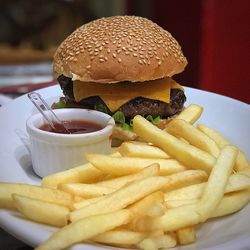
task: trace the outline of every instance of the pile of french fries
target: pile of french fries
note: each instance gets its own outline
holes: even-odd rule
[[[23,217],[36,222],[58,227],[57,231],[48,239],[35,249],[39,250],[64,249],[74,244],[86,242],[96,244],[102,244],[120,247],[150,250],[171,248],[180,245],[190,244],[196,241],[196,227],[209,219],[235,213],[247,205],[250,199],[250,168],[248,160],[242,151],[233,145],[216,131],[204,125],[194,125],[202,113],[203,109],[197,105],[192,104],[167,124],[164,130],[158,128],[139,115],[133,119],[133,127],[135,132],[140,138],[141,142],[124,142],[112,155],[105,155],[88,153],[86,157],[89,163],[45,177],[40,186],[10,183],[0,183],[0,207],[19,211]]]

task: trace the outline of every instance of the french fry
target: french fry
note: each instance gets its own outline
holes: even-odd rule
[[[193,145],[202,150],[210,154],[215,157],[218,157],[220,150],[215,141],[195,127],[187,122],[183,120],[173,119],[171,122],[170,121],[164,130],[175,136],[183,138],[188,141],[191,145]]]
[[[177,239],[179,244],[184,245],[190,244],[196,241],[196,231],[194,227],[192,226],[184,228],[183,228],[176,231]]]
[[[224,196],[215,210],[211,213],[209,218],[213,218],[228,215],[234,213],[242,209],[245,205],[249,203],[250,199],[250,190],[248,189],[246,190],[244,190],[236,192],[231,193]]]
[[[160,189],[164,186],[169,182],[169,177],[164,177],[157,176],[153,177],[148,177],[144,179],[133,182],[118,190],[112,193],[107,195],[101,200],[91,204],[78,210],[72,211],[70,215],[70,220],[75,221],[88,216],[102,213],[115,211],[124,208],[142,198]]]
[[[92,198],[81,200],[83,201],[76,202],[72,204],[72,210],[76,210],[86,206],[92,203],[94,203],[98,201],[99,201],[105,197],[106,196],[99,196],[97,197]]]
[[[85,155],[87,160],[93,164],[96,168],[105,173],[110,174],[114,176],[122,176],[136,173],[146,167],[157,162],[160,166],[160,175],[168,175],[186,170],[186,167],[179,162],[173,159],[159,159],[145,158],[125,157],[115,158],[107,155],[97,154],[90,154],[90,153]]]
[[[189,106],[182,110],[180,114],[175,117],[174,119],[180,119],[185,121],[191,124],[194,124],[200,117],[203,111],[203,107],[199,106],[195,104],[190,104]]]
[[[205,171],[201,170],[189,170],[185,171],[168,176],[167,176],[169,181],[168,182],[161,190],[165,192],[185,186],[192,185],[196,183],[200,183],[206,181],[208,177]]]
[[[94,167],[90,163],[86,163],[86,164],[76,167],[60,172],[47,176],[42,179],[42,181],[41,185],[45,187],[56,188],[59,184],[68,183],[91,183],[103,178],[104,178],[105,174]],[[120,156],[119,152],[117,152],[110,155],[112,157],[118,157]]]
[[[203,194],[200,201],[196,204],[187,205],[170,209],[167,209],[164,215],[159,217],[153,218],[148,217],[140,219],[136,226],[139,231],[159,229],[166,231],[174,231],[186,227],[192,226],[205,221],[212,214],[216,207],[220,202],[223,196],[227,181],[232,170],[237,156],[237,149],[232,146],[226,146],[221,152],[211,173]]]
[[[215,162],[215,158],[209,154],[191,145],[189,145],[179,140],[165,131],[163,131],[158,128],[141,116],[138,115],[133,118],[133,128],[136,133],[141,137],[157,146],[158,146],[182,163],[191,168],[201,169],[209,173],[213,167]]]
[[[159,204],[159,203],[163,204],[164,203],[164,199],[163,194],[161,191],[158,191],[147,196],[138,201],[127,207],[132,213],[133,214],[133,218],[131,222],[127,225],[126,224],[126,228],[133,230],[135,230],[135,226],[137,222],[137,220],[143,216],[148,215],[148,212],[153,205],[154,207],[154,204]]]
[[[200,183],[187,186],[167,192],[164,195],[164,201],[183,200],[200,199],[207,183],[205,181],[204,183]],[[235,174],[231,174],[229,178],[225,189],[225,193],[228,193],[250,188],[250,179],[249,177],[242,174],[237,173]]]
[[[169,200],[165,201],[165,203],[164,204],[167,209],[180,207],[181,206],[189,205],[198,204],[199,200],[200,199],[186,199],[180,200],[182,199],[177,199],[175,200]]]
[[[105,180],[97,183],[98,186],[102,186],[111,188],[118,189],[124,186],[130,182],[142,179],[146,177],[159,175],[160,171],[160,167],[159,164],[153,164],[142,169],[138,172],[134,174],[124,176],[113,178],[109,180]]]
[[[65,249],[73,244],[87,240],[107,231],[109,231],[117,227],[127,223],[131,220],[131,215],[130,211],[126,210],[120,210],[115,212],[97,215],[88,217],[75,222],[68,225],[59,230],[55,233],[47,240],[42,244],[35,249],[38,250],[52,250],[50,249],[56,250]]]
[[[0,183],[0,208],[6,208],[15,209],[14,203],[11,195],[14,193],[33,198],[61,205],[70,207],[74,200],[73,196],[63,191],[54,189],[46,188],[38,186],[26,184],[10,183]]]
[[[113,211],[124,208],[129,205],[146,196],[160,189],[169,190],[185,185],[189,182],[193,183],[198,180],[198,181],[205,177],[206,179],[206,175],[203,171],[195,170],[187,171],[163,177],[159,176],[153,177],[148,177],[138,181],[130,183],[122,188],[112,193],[107,195],[98,201],[82,208],[78,210],[72,211],[70,215],[70,220],[74,221],[90,215],[107,212]]]
[[[250,177],[250,167],[246,168],[243,169],[238,171],[238,173],[246,176]]]
[[[119,152],[120,152],[122,156],[133,157],[150,158],[167,159],[171,157],[165,152],[159,148],[151,145],[139,143],[128,142],[124,142],[119,148]]]
[[[177,243],[176,238],[173,234],[165,234],[163,235],[150,237],[145,239],[141,241],[138,245],[140,249],[149,250],[151,250],[166,249],[175,247]]]
[[[74,198],[74,202],[79,202],[84,200],[84,198],[80,196],[75,195]]]
[[[199,124],[198,126],[197,124],[197,128],[207,135],[216,142],[219,147],[222,148],[227,145],[232,145],[229,141],[218,132],[211,128],[210,128],[207,126]],[[249,167],[249,163],[246,156],[245,155],[240,149],[237,150],[239,150],[235,165],[234,169],[237,171],[239,171]]]
[[[166,208],[162,202],[157,202],[153,204],[147,209],[146,214],[146,216],[153,217],[159,216],[163,215],[166,209]]]
[[[185,200],[200,199],[202,195],[205,188],[205,186],[207,182],[202,182],[204,183],[199,183],[182,187],[182,188],[172,190],[164,193],[164,199],[166,202],[180,200],[182,201]]]
[[[250,177],[247,176],[243,174],[239,173],[235,173],[230,176],[225,190],[225,193],[228,193],[238,191],[245,189],[249,189],[250,187]]]
[[[224,137],[218,132],[211,128],[205,125],[199,124],[198,123],[197,128],[207,135],[216,142],[219,147],[222,148],[225,146],[232,144]]]
[[[149,232],[151,231],[158,230],[162,230],[166,232],[174,231],[182,228],[198,224],[200,221],[200,215],[196,210],[196,208],[197,204],[190,204],[192,205],[187,205],[179,207],[168,209],[167,208],[164,214],[164,215],[157,217],[144,217],[138,220],[136,226],[135,230],[144,232],[145,231]]]
[[[116,229],[111,231],[105,232],[96,236],[90,239],[92,240],[92,241],[106,244],[115,245],[119,245],[126,246],[135,245],[142,241],[147,235],[146,234],[141,232],[137,232],[125,229]]]
[[[60,172],[44,177],[41,184],[44,187],[57,188],[59,184],[68,183],[77,183],[82,182],[87,183],[98,180],[100,178],[105,175],[104,173],[97,169],[92,165],[92,164],[88,163],[86,164],[72,168],[68,170]]]
[[[235,166],[235,170],[238,171],[248,169],[250,168],[250,165],[248,160],[245,154],[239,149],[239,150],[236,161]]]
[[[222,150],[219,156],[213,169],[210,174],[208,181],[203,194],[197,208],[201,216],[201,222],[203,222],[209,218],[209,217],[220,202],[224,194],[228,179],[233,170],[236,159],[238,152],[237,148],[230,146],[225,146]]]
[[[66,225],[67,225],[68,220],[69,216],[69,208],[59,205],[39,200],[32,198],[26,197],[22,195],[12,194],[13,202],[17,210],[22,213],[25,217],[33,221],[35,221],[41,223],[58,227],[62,227]]]
[[[99,186],[96,184],[75,183],[74,183],[64,183],[66,184],[61,184],[59,185],[59,189],[72,194],[72,195],[76,195],[81,196],[85,198],[91,198],[100,196],[105,195],[111,193],[116,190],[113,188],[106,187],[102,186]]]
[[[157,191],[157,192],[151,194],[136,202],[129,206],[128,207],[129,210],[133,213],[133,217],[141,217],[148,214],[147,213],[148,209],[153,205],[151,204],[159,203],[163,203],[164,201],[164,196],[162,192],[161,191]]]

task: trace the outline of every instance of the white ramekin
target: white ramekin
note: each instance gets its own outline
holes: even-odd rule
[[[111,153],[111,137],[113,128],[115,123],[112,117],[104,113],[92,110],[82,109],[57,109],[59,110],[54,110],[59,119],[66,121],[69,120],[82,120],[95,122],[103,126],[103,129],[94,132],[82,134],[61,134],[44,131],[39,128],[46,122],[40,113],[32,116],[26,121],[26,129],[30,138],[30,148],[33,168],[36,174],[42,177],[80,165],[86,163],[84,156],[84,153],[88,152],[99,153]]]

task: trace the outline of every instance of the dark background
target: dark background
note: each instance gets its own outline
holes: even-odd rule
[[[0,5],[0,64],[23,62],[29,63],[33,60],[52,60],[54,50],[63,39],[79,26],[91,20],[105,16],[126,14],[148,17],[170,32],[179,41],[189,62],[186,71],[174,77],[183,85],[215,92],[235,98],[250,104],[250,75],[249,71],[250,43],[249,29],[250,19],[250,0],[232,0],[228,1],[220,0],[191,0],[187,1],[179,0],[80,0],[71,1],[51,0],[38,1],[16,0],[8,1],[1,0]],[[16,49],[24,51],[24,53],[16,53]]]

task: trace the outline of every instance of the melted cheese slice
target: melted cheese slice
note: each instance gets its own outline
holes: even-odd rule
[[[88,97],[95,96],[99,96],[105,103],[112,112],[116,111],[117,109],[130,100],[140,96],[141,97],[162,101],[168,103],[170,102],[170,88],[178,88],[183,90],[183,88],[171,78],[165,78],[152,81],[140,82],[136,83],[124,82],[113,84],[105,84],[76,81],[73,82],[73,91],[75,99],[78,102]]]

